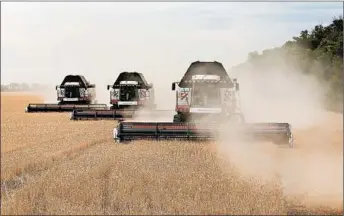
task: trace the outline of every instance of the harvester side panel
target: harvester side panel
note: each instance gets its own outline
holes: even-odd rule
[[[118,88],[112,88],[110,91],[110,104],[116,104],[119,100],[120,89]]]
[[[177,107],[176,108],[177,112],[187,112],[190,106],[192,97],[192,93],[190,88],[179,88],[177,92],[176,90],[177,103]]]
[[[148,89],[150,90],[144,89],[138,89],[139,98],[140,104],[145,105],[153,105],[154,103],[154,96],[153,89]]]

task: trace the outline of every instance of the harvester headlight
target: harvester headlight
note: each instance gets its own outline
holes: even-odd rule
[[[65,93],[65,90],[63,89],[59,89],[58,91],[59,97],[63,97]]]
[[[80,93],[80,97],[84,97],[85,95],[85,89],[81,88],[79,90]]]

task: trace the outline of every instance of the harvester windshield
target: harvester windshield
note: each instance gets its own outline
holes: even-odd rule
[[[73,86],[69,86],[65,87],[65,95],[63,95],[67,98],[79,98],[80,96],[80,94],[79,87]]]
[[[139,96],[138,94],[138,90],[136,85],[125,85],[120,87],[120,101],[134,101],[138,100]]]
[[[218,88],[217,84],[209,83],[198,83],[193,85],[192,92],[193,98],[192,96],[191,106],[194,107],[210,108],[219,107],[221,106],[221,97],[220,88]]]

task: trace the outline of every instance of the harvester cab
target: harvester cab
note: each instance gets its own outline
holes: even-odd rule
[[[235,79],[231,80],[222,65],[217,62],[196,62],[191,65],[181,81],[172,83],[172,90],[176,92],[176,107],[175,111],[177,112],[173,119],[174,122],[184,122],[195,121],[203,119],[207,121],[214,121],[234,119],[244,121],[244,118],[241,111],[239,92],[239,85]]]
[[[201,62],[197,61],[192,63],[182,78],[179,82],[172,83],[172,90],[176,92],[176,113],[173,118],[173,122],[122,122],[114,129],[113,133],[114,139],[118,142],[143,139],[166,140],[166,139],[177,140],[216,140],[225,128],[226,134],[237,138],[239,133],[241,138],[255,141],[258,140],[270,141],[277,144],[293,146],[293,141],[290,124],[286,123],[246,123],[242,114],[239,93],[239,85],[236,79],[231,80],[221,62]],[[221,127],[227,125],[231,122],[231,127],[227,128]]]
[[[90,83],[86,80],[84,76],[78,75],[69,75],[64,78],[64,79],[60,85],[56,86],[57,94],[57,99],[59,102],[59,104],[72,104],[76,103],[85,104],[90,104],[95,103],[96,92],[95,91],[95,85]]]
[[[67,75],[63,80],[59,86],[58,84],[55,88],[57,92],[57,98],[58,104],[29,104],[26,108],[26,112],[57,112],[72,111],[75,109],[79,110],[102,109],[106,109],[108,105],[104,104],[96,104],[95,97],[96,99],[95,85],[90,83],[86,80],[84,76],[80,75]]]
[[[141,107],[146,107],[153,108],[155,107],[154,100],[154,89],[152,84],[147,83],[142,73],[134,72],[121,72],[114,84],[112,85],[108,85],[107,88],[110,92],[110,99],[111,109],[130,109],[135,110]]]

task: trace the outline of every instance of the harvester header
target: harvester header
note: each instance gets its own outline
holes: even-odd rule
[[[286,145],[293,148],[293,138],[290,124],[286,123],[245,123],[232,126],[229,132],[224,131],[223,125],[214,123],[200,123],[190,122],[186,123],[160,122],[120,122],[116,129],[114,128],[113,137],[116,142],[122,142],[136,140],[188,140],[192,141],[207,140],[215,140],[220,137],[224,137],[229,140],[234,140],[238,138],[242,141],[271,141],[279,145]]]

